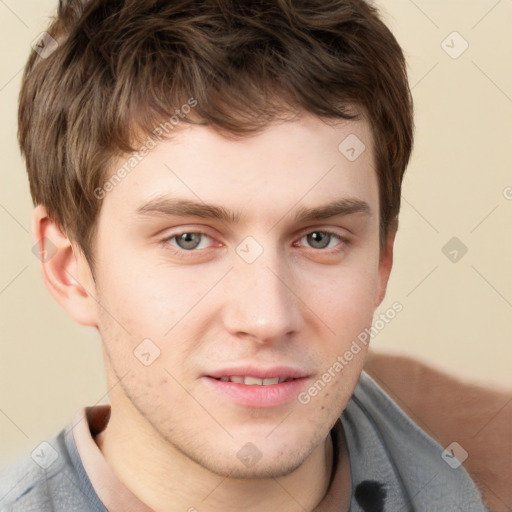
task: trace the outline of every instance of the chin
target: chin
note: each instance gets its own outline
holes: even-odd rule
[[[248,461],[244,464],[237,459],[234,463],[230,464],[227,463],[226,457],[223,464],[218,464],[218,461],[210,461],[205,464],[198,462],[206,469],[213,473],[222,477],[229,477],[230,479],[251,480],[255,480],[284,477],[292,473],[300,467],[307,457],[307,454],[303,456],[289,456],[282,454],[274,455],[271,461],[269,455],[262,454],[261,458],[255,462]]]
[[[198,465],[219,476],[237,479],[266,479],[283,477],[292,473],[302,465],[321,444],[324,437],[319,432],[313,433],[308,437],[302,436],[276,436],[273,440],[266,430],[265,435],[255,436],[238,436],[230,442],[215,444],[210,441],[204,444],[186,447],[182,446],[182,452],[190,459],[194,460]]]

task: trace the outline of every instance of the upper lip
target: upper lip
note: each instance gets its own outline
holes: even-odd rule
[[[277,377],[284,378],[291,378],[295,379],[307,377],[307,373],[299,369],[288,366],[277,366],[266,368],[251,366],[240,366],[238,367],[227,368],[206,373],[205,376],[218,379],[222,377],[243,376],[249,376],[262,379],[273,378]]]

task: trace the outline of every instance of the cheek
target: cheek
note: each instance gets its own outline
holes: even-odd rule
[[[337,338],[345,340],[349,337],[356,335],[371,323],[375,307],[375,299],[378,289],[378,265],[376,261],[365,261],[360,260],[357,265],[349,265],[334,269],[323,269],[321,273],[303,278],[304,301],[335,334]]]
[[[344,288],[339,294],[337,300],[331,301],[329,313],[333,317],[335,324],[341,332],[352,331],[351,334],[354,335],[353,329],[359,330],[367,326],[371,321],[374,312],[375,296],[375,291],[377,283],[376,279],[371,279],[362,280],[356,278],[344,283]]]
[[[118,271],[112,273],[102,282],[101,293],[101,302],[107,314],[105,321],[116,321],[126,334],[135,337],[140,335],[147,336],[159,334],[159,336],[170,327],[173,316],[173,304],[171,299],[172,295],[164,283],[153,283],[139,276],[132,276]]]
[[[151,374],[143,378],[154,382],[161,373],[156,370],[171,369],[185,360],[188,352],[194,349],[202,338],[198,335],[208,323],[209,312],[201,308],[202,304],[201,300],[207,293],[217,275],[210,275],[203,279],[178,269],[173,269],[160,264],[148,265],[147,261],[137,261],[125,259],[118,260],[109,273],[104,271],[98,277],[98,299],[101,304],[98,308],[99,323],[103,341],[118,375],[132,369],[143,372],[145,362],[150,362]]]
[[[161,338],[191,308],[197,295],[202,291],[196,282],[185,279],[187,276],[175,269],[169,268],[159,264],[149,263],[142,253],[139,257],[135,254],[132,258],[120,258],[108,265],[104,265],[104,269],[98,280],[102,304],[107,311],[133,335],[154,336]]]
[[[104,265],[105,270],[98,277],[98,300],[101,304],[98,308],[99,327],[103,344],[110,357],[110,361],[118,376],[124,375],[128,370],[144,371],[146,362],[152,364],[148,368],[154,369],[164,350],[164,333],[171,329],[173,318],[173,306],[164,291],[167,287],[147,279],[140,267],[132,269],[128,262],[121,259],[111,266]]]

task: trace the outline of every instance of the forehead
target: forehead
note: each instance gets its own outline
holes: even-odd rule
[[[253,214],[272,222],[273,218],[295,208],[317,206],[329,201],[347,198],[365,201],[377,211],[378,194],[377,180],[374,168],[373,143],[369,126],[364,119],[354,121],[326,122],[314,116],[304,115],[300,119],[272,124],[260,133],[239,139],[227,138],[208,127],[194,125],[181,129],[168,139],[156,140],[155,146],[148,151],[142,160],[107,193],[102,206],[102,215],[133,216],[148,202],[164,195],[218,205],[235,212],[242,219]],[[116,163],[114,170],[122,167],[131,156],[127,155]]]

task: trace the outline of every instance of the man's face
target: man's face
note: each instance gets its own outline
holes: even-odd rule
[[[183,454],[212,471],[234,477],[281,476],[298,467],[324,439],[349,400],[364,364],[365,349],[339,371],[313,396],[307,392],[370,324],[388,275],[379,262],[379,203],[371,137],[367,122],[343,122],[334,127],[308,115],[300,120],[272,125],[259,135],[236,141],[223,138],[208,128],[195,126],[176,133],[172,140],[163,141],[103,200],[96,241],[96,278],[97,320],[104,347],[109,385],[117,384],[111,392],[112,414],[122,416],[127,432]],[[337,148],[348,135],[355,134],[367,147],[355,161],[350,148],[344,154]]]

